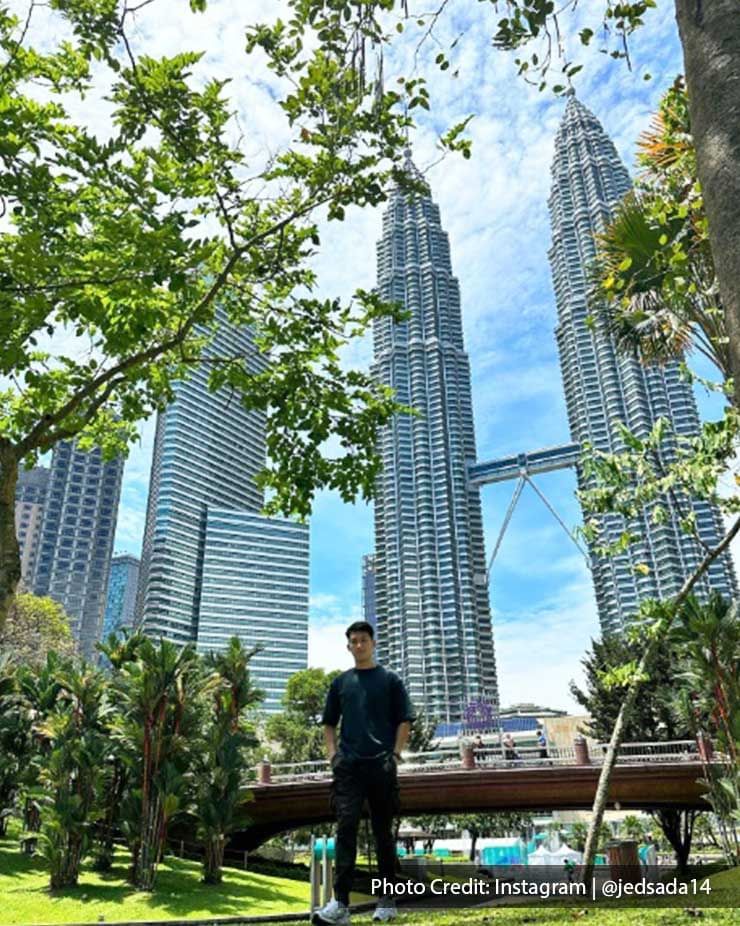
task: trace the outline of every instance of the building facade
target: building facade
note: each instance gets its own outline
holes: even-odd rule
[[[195,643],[200,652],[219,651],[235,634],[248,646],[264,643],[265,649],[251,663],[257,685],[267,693],[263,710],[277,710],[289,675],[307,667],[309,546],[307,526],[260,516],[264,497],[255,480],[265,461],[264,420],[263,413],[245,410],[237,396],[224,389],[212,393],[208,388],[208,364],[196,366],[188,379],[175,384],[175,401],[157,418],[135,621],[149,636],[166,638],[178,644]],[[255,370],[264,369],[264,360],[257,352],[248,329],[237,330],[220,317],[220,325],[206,351],[213,356],[246,355]]]
[[[398,401],[414,409],[415,415],[397,415],[378,438],[383,467],[375,492],[375,576],[379,658],[402,676],[415,703],[439,722],[460,721],[469,702],[483,700],[498,708],[496,674],[479,493],[467,485],[466,467],[476,456],[469,363],[464,349],[459,288],[452,271],[448,238],[441,225],[439,210],[429,192],[409,198],[396,190],[384,215],[382,236],[377,246],[377,287],[382,298],[402,304],[410,316],[397,324],[387,317],[377,319],[373,326],[374,356],[372,371],[376,381],[394,388]],[[408,155],[406,169],[416,171]]]
[[[643,366],[636,358],[618,353],[609,331],[588,305],[588,268],[595,255],[595,237],[609,220],[616,205],[631,187],[630,178],[613,145],[597,119],[571,92],[556,138],[549,208],[553,242],[549,254],[558,315],[556,334],[572,440],[610,453],[622,449],[617,422],[622,422],[636,435],[645,437],[660,416],[669,420],[676,435],[691,436],[699,432],[700,422],[691,386],[682,380],[677,362],[660,366]],[[652,523],[649,511],[628,524],[617,514],[604,517],[602,542],[615,542],[626,528],[641,539],[619,556],[601,557],[591,550],[591,567],[602,630],[618,632],[634,616],[642,598],[674,596],[705,553],[699,543],[680,528],[680,520],[693,513],[700,541],[710,546],[716,544],[723,532],[719,510],[703,501],[678,498],[665,505],[669,517],[661,524]],[[706,594],[710,587],[728,596],[737,592],[734,571],[729,555],[715,560],[699,590]],[[578,472],[579,487],[588,487],[582,472]]]
[[[263,648],[250,661],[250,673],[266,695],[260,709],[269,713],[282,710],[281,700],[290,676],[308,666],[309,553],[309,525],[231,509],[208,508],[201,594],[196,642],[199,652],[217,652],[226,648],[231,637],[237,635],[246,646]]]
[[[376,574],[376,563],[374,554],[369,554],[362,557],[362,577],[361,600],[362,619],[369,623],[377,631]]]
[[[126,554],[113,555],[111,562],[108,585],[107,601],[103,624],[102,639],[106,639],[108,635],[124,628],[132,628],[134,624],[136,600],[140,568],[140,561],[137,557]]]
[[[136,619],[148,634],[183,644],[196,640],[208,509],[213,506],[257,513],[264,502],[254,480],[265,461],[263,415],[245,410],[237,398],[225,389],[213,394],[208,388],[209,366],[203,363],[194,367],[188,379],[174,384],[175,400],[157,418],[143,546]],[[215,355],[255,353],[250,334],[222,323],[206,352]]]
[[[15,520],[21,563],[21,575],[23,584],[31,588],[41,529],[42,518],[49,478],[49,469],[45,467],[35,467],[30,470],[19,470],[15,496]]]
[[[53,452],[33,574],[32,590],[36,595],[49,596],[61,604],[69,617],[73,636],[78,640],[82,655],[91,659],[95,654],[95,645],[100,638],[106,599],[108,578],[113,547],[124,462],[122,457],[104,463],[100,450],[82,451],[71,441],[63,441],[56,445]]]

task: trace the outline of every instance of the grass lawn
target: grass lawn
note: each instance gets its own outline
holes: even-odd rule
[[[230,869],[224,869],[224,883],[217,888],[200,883],[201,869],[199,864],[178,859],[167,859],[160,868],[156,892],[149,894],[136,891],[125,883],[127,856],[121,851],[112,872],[102,875],[83,868],[79,887],[52,894],[47,890],[48,877],[43,860],[20,855],[15,839],[0,840],[0,926],[36,926],[42,924],[91,923],[122,921],[211,918],[307,911],[309,904],[309,884]],[[401,913],[397,922],[406,926],[516,926],[527,924],[538,926],[567,926],[584,917],[587,926],[687,926],[694,918],[682,908],[617,910],[538,907],[524,908],[490,908],[440,912]],[[700,910],[700,915],[706,926],[729,926],[740,923],[735,904],[732,908]],[[713,876],[712,883],[732,903],[740,890],[740,868]],[[369,926],[369,913],[355,919]]]
[[[51,894],[48,890],[48,875],[42,858],[22,856],[14,840],[0,840],[0,926],[27,924],[94,923],[127,920],[157,920],[262,914],[306,911],[309,906],[309,887],[307,883],[224,868],[224,883],[217,887],[202,884],[200,864],[171,858],[165,860],[159,870],[155,892],[151,894],[136,891],[125,882],[127,858],[123,852],[118,853],[116,863],[111,873],[101,874],[83,868],[78,887]]]

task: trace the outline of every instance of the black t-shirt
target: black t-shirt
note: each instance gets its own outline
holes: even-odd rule
[[[402,722],[414,720],[414,710],[402,681],[397,674],[380,666],[369,669],[350,669],[334,679],[329,690],[322,719],[322,724],[334,727],[342,720],[340,735],[339,751],[345,759],[373,759],[389,755],[393,752],[397,729]]]

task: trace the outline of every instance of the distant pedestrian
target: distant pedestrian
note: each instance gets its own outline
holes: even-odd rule
[[[507,732],[503,738],[504,758],[507,760],[513,760],[517,759],[516,745],[511,733]]]
[[[539,748],[539,758],[544,759],[548,758],[547,740],[542,730],[543,729],[537,729],[536,733],[537,739],[537,744]]]

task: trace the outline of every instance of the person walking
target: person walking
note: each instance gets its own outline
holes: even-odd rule
[[[504,758],[507,760],[514,760],[517,758],[516,745],[511,732],[508,732],[504,735],[502,743],[504,750]]]
[[[358,621],[346,628],[347,647],[354,660],[354,667],[335,678],[329,689],[322,719],[326,748],[332,771],[332,806],[337,818],[335,857],[334,897],[313,915],[312,922],[318,926],[345,926],[350,922],[349,901],[356,861],[358,827],[364,803],[368,803],[378,862],[378,876],[391,882],[395,881],[396,857],[393,821],[399,810],[397,765],[407,741],[415,714],[403,682],[398,675],[375,663],[374,629],[368,622]],[[393,897],[385,896],[380,898],[373,917],[375,922],[387,922],[397,916]],[[341,729],[337,743],[337,728],[341,719]]]
[[[537,744],[539,748],[539,758],[544,759],[548,758],[547,740],[542,729],[537,729],[536,733],[537,739]]]

